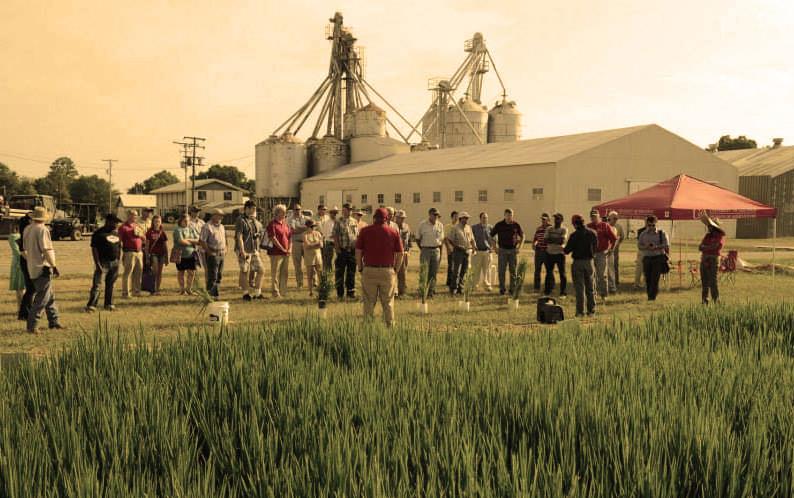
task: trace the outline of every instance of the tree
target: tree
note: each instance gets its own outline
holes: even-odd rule
[[[174,184],[179,182],[178,177],[172,173],[166,170],[162,170],[142,182],[135,183],[128,191],[129,194],[147,194],[154,190],[165,186]]]
[[[81,176],[70,184],[69,191],[71,198],[82,203],[96,204],[102,211],[106,211],[108,206],[109,186],[108,181],[96,175],[89,176]],[[114,197],[117,195],[117,191],[113,193]]]
[[[69,186],[79,175],[74,163],[69,157],[60,157],[51,164],[50,169],[47,176],[35,180],[34,184],[36,189],[39,194],[51,195],[56,198],[58,204],[71,202],[69,194]]]
[[[6,165],[0,162],[0,195],[6,195],[6,200],[13,195],[28,195],[35,194],[36,191],[32,181],[28,178],[19,176],[18,174]]]
[[[249,181],[246,177],[245,173],[241,171],[235,166],[214,164],[207,171],[197,174],[195,178],[198,179],[216,179],[224,181],[241,188],[248,189]]]
[[[718,151],[748,149],[752,149],[757,148],[757,144],[755,140],[749,139],[745,136],[741,135],[735,138],[731,138],[730,135],[723,135],[719,140],[717,148]]]

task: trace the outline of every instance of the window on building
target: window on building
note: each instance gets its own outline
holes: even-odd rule
[[[361,194],[361,203],[362,205],[366,205],[368,202],[368,195],[366,194]]]
[[[420,203],[421,201],[421,197],[420,193],[416,192],[414,192],[413,195],[413,203]]]
[[[598,202],[602,200],[602,190],[599,188],[588,188],[587,194],[588,198],[588,201],[593,202]]]
[[[544,189],[541,187],[536,187],[532,189],[532,200],[538,201],[539,200],[543,200],[544,196]]]
[[[402,198],[401,193],[395,193],[394,196],[394,203],[397,204],[401,204],[402,200]]]
[[[324,205],[325,203],[325,197],[324,195],[320,195],[319,198],[319,203],[317,204]]]
[[[433,192],[432,197],[434,203],[437,203],[441,202],[441,192]]]
[[[514,189],[505,189],[504,192],[504,201],[513,201],[514,199]]]
[[[224,201],[231,201],[232,199],[232,192],[228,191],[224,191],[223,196]]]
[[[488,200],[488,195],[487,190],[479,190],[478,193],[478,201],[481,202],[487,202]]]
[[[455,191],[454,194],[454,198],[455,202],[463,202],[463,191]]]
[[[377,194],[377,202],[379,205],[383,205],[384,203],[385,196],[381,193]]]
[[[207,192],[205,191],[197,191],[197,199],[200,201],[205,201],[207,198]]]

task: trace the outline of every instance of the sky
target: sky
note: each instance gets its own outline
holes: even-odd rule
[[[179,147],[171,143],[187,135],[206,137],[205,164],[234,164],[253,177],[254,148],[306,101],[328,72],[329,47],[323,31],[336,10],[341,12],[366,52],[366,79],[404,115],[415,123],[429,106],[428,78],[451,75],[464,58],[463,42],[481,31],[512,99],[523,114],[524,139],[656,123],[704,148],[723,134],[745,134],[766,146],[775,136],[794,146],[794,7],[790,0],[662,0],[472,1],[466,0],[404,1],[338,0],[334,3],[305,1],[109,0],[3,0],[0,4],[0,161],[24,176],[43,176],[52,160],[65,154],[73,159],[81,173],[105,175],[103,159],[114,158],[114,186],[122,190],[164,168],[181,177]],[[484,82],[483,103],[492,106],[501,92],[492,74]]]

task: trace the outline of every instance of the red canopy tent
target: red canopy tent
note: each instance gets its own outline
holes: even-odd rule
[[[623,218],[640,219],[652,214],[663,220],[699,220],[704,209],[710,216],[725,219],[754,218],[776,218],[777,213],[776,209],[728,190],[689,176],[682,174],[620,199],[606,202],[595,207],[604,217],[610,211],[617,211]]]
[[[709,216],[724,219],[759,218],[776,218],[773,227],[773,240],[776,240],[776,227],[777,209],[748,198],[726,189],[686,175],[682,174],[620,199],[606,202],[594,207],[605,217],[610,211],[617,211],[621,217],[632,219],[643,219],[651,214],[662,220],[699,220],[703,211],[707,211]],[[773,242],[772,257],[772,279],[775,275],[775,242]]]

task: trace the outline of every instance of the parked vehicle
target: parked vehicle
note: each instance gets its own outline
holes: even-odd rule
[[[0,235],[7,236],[11,233],[12,229],[25,214],[29,213],[36,207],[41,206],[45,207],[47,214],[47,223],[49,224],[55,216],[56,210],[55,202],[53,197],[48,195],[37,195],[14,195],[9,198],[6,206],[0,214]]]
[[[56,215],[51,224],[51,236],[53,240],[56,240],[68,238],[74,241],[81,240],[84,235],[90,235],[98,227],[97,218],[97,206],[94,204],[80,203],[64,204],[63,210],[56,211]]]

